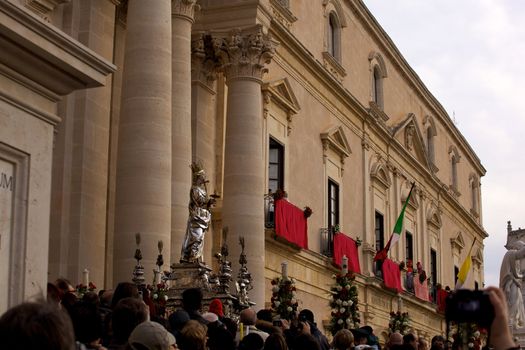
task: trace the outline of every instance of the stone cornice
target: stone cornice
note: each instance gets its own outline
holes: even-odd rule
[[[31,10],[38,15],[46,19],[49,13],[53,11],[57,5],[64,3],[70,2],[72,0],[26,0],[25,5],[27,8]]]
[[[195,14],[195,11],[198,11],[200,9],[200,5],[196,5],[196,0],[172,0],[172,16],[177,17],[183,18],[193,23]]]
[[[272,39],[269,34],[264,34],[262,25],[257,25],[250,28],[238,29],[233,30],[228,33],[213,33],[213,46],[215,54],[221,64],[221,68],[228,80],[248,78],[262,79],[262,75],[267,71],[266,65],[270,62],[275,52],[275,48],[279,42]]]
[[[58,95],[65,95],[76,89],[83,89],[91,87],[102,86],[106,83],[106,76],[116,70],[115,66],[103,58],[58,29],[48,24],[37,16],[10,2],[0,1],[0,46],[2,50],[0,54],[0,62],[27,77]]]
[[[401,54],[393,42],[379,24],[361,0],[355,1],[346,1],[346,2],[369,31],[375,38],[389,56],[395,66],[402,72],[405,79],[422,98],[435,113],[440,116],[443,123],[451,134],[453,134],[463,149],[465,154],[469,157],[472,163],[481,175],[485,174],[486,170],[473,150],[470,145],[453,123],[450,117],[439,101],[435,98]]]

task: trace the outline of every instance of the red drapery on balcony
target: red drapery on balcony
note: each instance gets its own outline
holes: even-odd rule
[[[360,268],[358,252],[356,241],[349,237],[343,233],[339,232],[334,235],[333,244],[334,251],[333,254],[333,260],[335,264],[341,267],[342,263],[342,259],[343,255],[346,255],[348,259],[348,270],[357,273],[361,273]]]
[[[414,279],[414,289],[416,297],[423,300],[428,301],[429,301],[429,297],[428,284],[426,278],[423,283],[420,283],[419,278],[417,277],[415,278]]]
[[[401,277],[399,267],[400,266],[388,258],[383,261],[382,266],[384,283],[386,287],[390,288],[395,289],[399,292],[402,292],[403,290],[401,286]]]
[[[275,231],[276,235],[282,237],[288,241],[295,244],[304,249],[308,249],[307,228],[307,220],[304,216],[303,210],[290,203],[287,200],[281,199],[275,201]]]

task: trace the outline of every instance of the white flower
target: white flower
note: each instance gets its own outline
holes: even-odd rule
[[[341,320],[340,318],[337,322],[338,324],[342,324],[343,322],[342,318]]]
[[[352,306],[353,305],[353,301],[351,300],[348,301],[348,306]]]
[[[344,287],[348,290],[352,289],[350,288],[352,287],[348,284]]]
[[[167,301],[168,300],[168,296],[166,295],[164,295],[164,300]]]
[[[474,346],[475,345],[471,342],[469,342],[468,345],[469,348],[473,348]]]
[[[335,279],[336,277],[336,275],[334,274],[332,274],[332,279]]]
[[[279,307],[280,303],[280,301],[274,301],[274,303],[275,307]]]
[[[344,306],[348,306],[348,302],[347,301],[343,301],[342,305]]]
[[[480,332],[479,331],[475,331],[473,334],[473,335],[475,338],[479,338],[480,336]]]
[[[332,309],[333,314],[334,313],[337,313],[338,311],[338,309],[334,309],[336,308]]]
[[[341,305],[342,303],[341,299],[337,299],[336,302],[336,304]]]
[[[352,320],[349,318],[347,318],[346,321],[347,324],[350,325],[352,324]]]
[[[291,293],[294,298],[296,295],[296,291],[292,291]]]
[[[332,302],[334,301],[334,298],[332,294],[329,298],[329,301]]]
[[[340,313],[343,313],[347,310],[345,308],[341,308],[339,309]]]
[[[403,320],[402,325],[407,326],[408,325],[408,321],[404,321]]]
[[[296,281],[295,278],[290,278],[291,283],[294,284],[295,284]]]
[[[294,304],[297,302],[296,299],[291,299],[291,303]]]
[[[156,294],[153,294],[153,300],[157,300],[158,298],[158,294],[154,293]]]
[[[290,312],[294,311],[293,310],[293,309],[290,305],[288,308],[287,306],[287,311]]]
[[[449,337],[448,340],[451,344],[452,343],[454,342],[454,338],[453,337]]]
[[[342,287],[338,285],[336,288],[339,292],[340,291],[342,290]]]
[[[272,289],[273,292],[276,293],[279,291],[279,286],[274,286]]]

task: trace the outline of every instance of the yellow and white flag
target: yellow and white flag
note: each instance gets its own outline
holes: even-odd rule
[[[462,289],[467,283],[467,281],[470,276],[471,269],[472,263],[472,256],[471,258],[472,249],[476,240],[475,239],[457,275],[457,280],[456,284],[455,289]]]

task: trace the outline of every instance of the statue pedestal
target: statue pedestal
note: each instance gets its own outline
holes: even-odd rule
[[[207,310],[210,303],[213,299],[218,299],[222,302],[225,315],[230,316],[233,311],[233,305],[237,298],[228,293],[220,292],[217,277],[211,274],[212,269],[204,263],[180,263],[171,265],[171,272],[168,279],[172,283],[167,293],[168,298],[167,305],[168,309],[174,310],[182,307],[182,294],[184,290],[191,288],[200,288],[203,293],[203,309]]]

